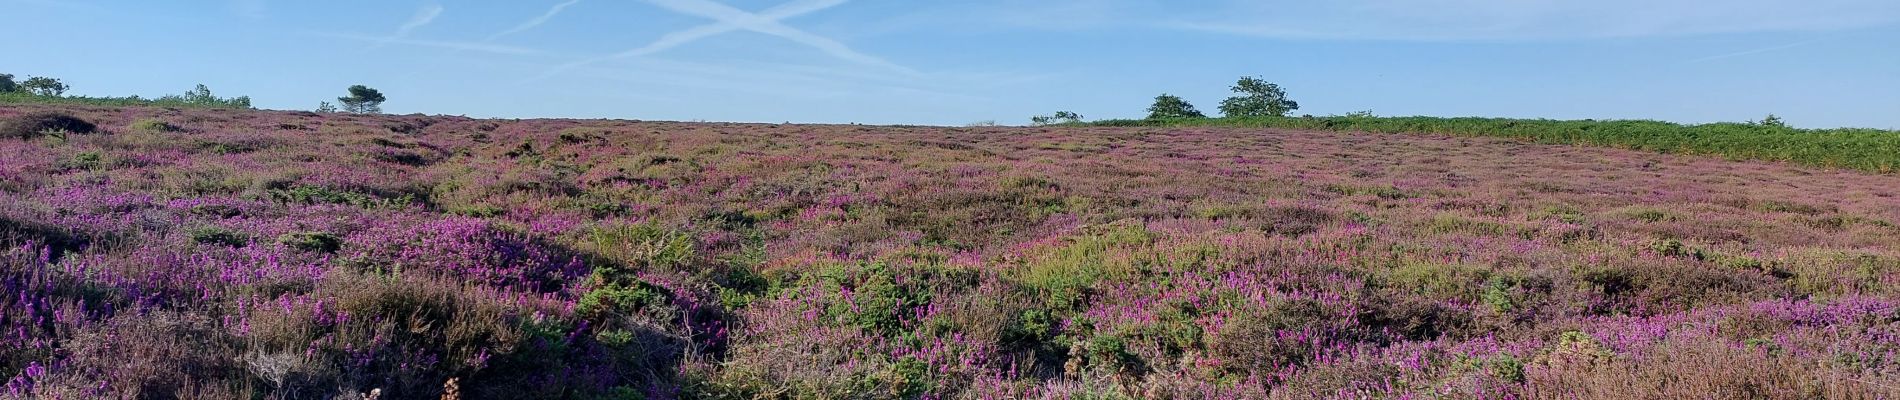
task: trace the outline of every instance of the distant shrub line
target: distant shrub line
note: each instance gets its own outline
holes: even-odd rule
[[[184,96],[168,96],[152,99],[144,98],[140,96],[112,97],[64,96],[44,96],[21,92],[0,92],[0,104],[59,104],[118,107],[148,106],[155,107],[252,109],[248,96],[229,99],[215,99],[219,101],[195,101]]]
[[[1778,124],[1752,123],[1716,123],[1693,125],[1641,120],[1561,120],[1460,117],[1378,117],[1356,116],[1256,117],[1103,120],[1080,124],[1088,126],[1155,127],[1236,127],[1398,133],[1416,133],[1524,139],[1541,143],[1594,145],[1680,154],[1712,155],[1734,160],[1784,161],[1811,166],[1891,173],[1900,167],[1900,132],[1866,128],[1800,129]]]
[[[1075,113],[1058,113],[1072,118],[1033,117],[1031,125],[1138,127],[1237,127],[1389,133],[1415,133],[1513,138],[1545,143],[1594,145],[1677,154],[1712,155],[1734,160],[1782,161],[1811,166],[1891,173],[1900,165],[1900,131],[1861,128],[1797,129],[1772,114],[1758,121],[1690,125],[1648,120],[1564,120],[1464,117],[1379,117],[1366,110],[1339,116],[1288,116],[1301,106],[1289,98],[1284,88],[1257,77],[1242,77],[1230,88],[1236,95],[1221,102],[1219,119],[1208,117],[1183,98],[1163,93],[1155,98],[1145,119],[1119,119],[1084,122]]]

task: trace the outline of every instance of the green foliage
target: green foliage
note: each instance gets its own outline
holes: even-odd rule
[[[165,121],[154,119],[142,119],[132,123],[129,127],[133,130],[148,132],[175,132],[180,130],[180,128]]]
[[[1068,243],[1049,252],[1045,255],[1029,261],[1024,267],[1011,270],[1012,277],[1049,298],[1048,303],[1060,308],[1074,307],[1083,303],[1089,291],[1098,281],[1129,272],[1130,266],[1104,259],[1104,253],[1116,248],[1147,245],[1156,235],[1137,223],[1126,223],[1094,228],[1083,235],[1072,238]]]
[[[167,95],[152,100],[137,95],[122,97],[50,96],[25,90],[0,91],[0,104],[24,104],[29,103],[52,104],[66,104],[117,107],[143,106],[189,108],[215,108],[248,109],[252,108],[251,101],[246,95],[234,98],[221,98],[211,95],[208,88],[201,84],[193,90],[181,95]]]
[[[1340,184],[1330,184],[1324,188],[1329,192],[1345,196],[1369,195],[1383,199],[1392,200],[1401,200],[1415,197],[1415,195],[1393,186],[1360,186]]]
[[[1148,120],[1199,119],[1207,117],[1182,98],[1164,93],[1156,97],[1153,104],[1148,109],[1149,113]]]
[[[1690,258],[1697,260],[1703,260],[1709,257],[1703,250],[1691,247],[1678,240],[1672,239],[1661,239],[1649,242],[1647,248],[1654,252],[1665,256],[1674,257]]]
[[[1506,354],[1501,354],[1496,357],[1489,360],[1485,363],[1489,366],[1489,371],[1493,376],[1508,382],[1519,383],[1524,382],[1526,378],[1525,371],[1525,363],[1512,355]]]
[[[1409,262],[1395,268],[1389,272],[1388,279],[1399,288],[1410,292],[1435,298],[1469,299],[1478,296],[1475,286],[1486,281],[1491,276],[1485,268],[1469,265],[1422,262]]]
[[[1058,111],[1051,115],[1046,116],[1040,115],[1031,117],[1032,125],[1038,126],[1051,125],[1074,124],[1082,122],[1084,117],[1080,114],[1069,111]]]
[[[363,85],[354,85],[348,88],[349,95],[337,98],[344,112],[364,114],[378,114],[382,112],[380,105],[387,99],[380,91]]]
[[[595,228],[590,231],[586,240],[593,251],[609,260],[627,264],[639,268],[655,268],[663,270],[681,269],[692,265],[698,257],[695,250],[697,245],[692,235],[685,232],[670,230],[654,224],[617,224]]]
[[[1627,215],[1632,218],[1647,222],[1672,222],[1677,220],[1676,216],[1664,210],[1660,209],[1644,207],[1629,208]]]
[[[1518,308],[1517,302],[1512,295],[1516,289],[1517,283],[1515,279],[1503,276],[1494,276],[1485,281],[1480,297],[1480,301],[1491,308],[1496,313],[1507,313]]]
[[[70,159],[63,161],[60,165],[62,169],[69,170],[94,170],[100,168],[103,164],[103,156],[100,152],[94,151],[89,151],[76,154]]]
[[[0,73],[0,93],[11,93],[20,91],[20,87],[16,81],[14,75],[8,74]]]
[[[1463,117],[1455,118],[1427,117],[1335,117],[1260,117],[1205,119],[1108,120],[1092,122],[1093,126],[1147,126],[1151,127],[1212,126],[1250,127],[1383,133],[1409,133],[1521,139],[1540,143],[1593,145],[1678,154],[1714,155],[1739,160],[1785,161],[1826,168],[1845,168],[1888,173],[1900,171],[1900,131],[1856,128],[1816,129],[1781,128],[1767,129],[1758,124],[1726,123],[1687,125],[1657,121],[1633,120],[1554,120]]]
[[[248,236],[243,233],[217,227],[202,227],[190,231],[190,236],[193,242],[201,244],[221,245],[231,247],[241,247],[247,245],[250,240]]]
[[[1761,120],[1757,122],[1757,124],[1765,127],[1778,128],[1789,128],[1789,126],[1779,117],[1773,114],[1769,114]]]
[[[1015,345],[1037,344],[1049,341],[1052,337],[1058,322],[1051,312],[1043,309],[1026,309],[1015,317],[1011,324],[1005,326],[1000,338],[1003,343]]]
[[[315,110],[315,112],[320,113],[334,113],[339,112],[338,108],[331,103],[326,101],[324,102],[320,102],[320,104]]]
[[[1230,118],[1239,117],[1283,117],[1288,113],[1299,108],[1299,104],[1287,98],[1285,91],[1280,86],[1255,77],[1242,77],[1230,89],[1239,95],[1223,100],[1219,108],[1223,115]]]
[[[916,308],[929,303],[932,295],[928,289],[918,286],[929,271],[917,268],[892,266],[884,263],[868,263],[857,265],[839,265],[821,270],[817,277],[822,289],[839,295],[826,308],[825,313],[828,318],[872,332],[891,334],[902,331],[902,322]]]
[[[577,304],[577,312],[597,319],[611,315],[638,312],[643,309],[667,304],[668,299],[663,290],[643,281],[609,278],[610,273],[602,273],[598,270],[594,278],[597,285],[583,295]]]
[[[277,242],[293,249],[309,252],[334,253],[341,249],[343,242],[337,235],[325,232],[291,232],[278,237]]]
[[[214,95],[206,85],[200,84],[193,89],[181,95],[170,95],[159,98],[157,103],[178,104],[191,107],[219,108],[252,109],[251,100],[248,96],[241,96],[233,98],[221,98]]]
[[[317,186],[299,185],[283,189],[270,190],[269,195],[272,200],[288,203],[315,204],[337,204],[348,205],[365,208],[392,208],[404,206],[411,203],[413,199],[408,196],[390,199],[382,198],[368,194],[326,188]]]
[[[1129,349],[1125,339],[1114,335],[1098,335],[1089,339],[1086,343],[1085,359],[1090,367],[1113,373],[1138,372],[1142,370],[1143,364],[1141,359]]]
[[[25,91],[34,95],[48,97],[57,97],[63,95],[70,87],[58,79],[34,76],[18,84],[19,87]]]

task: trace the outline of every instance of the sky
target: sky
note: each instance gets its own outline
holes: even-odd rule
[[[386,93],[385,112],[509,118],[569,117],[659,120],[957,125],[987,122],[1024,125],[1032,115],[1072,110],[1090,119],[1139,118],[1157,94],[1177,94],[1212,114],[1237,78],[1251,75],[1279,84],[1304,107],[1297,114],[1328,115],[1368,110],[1379,115],[1481,116],[1574,119],[1653,119],[1689,123],[1756,120],[1772,112],[1795,126],[1900,128],[1900,0],[1027,0],[529,0],[483,1],[441,0],[0,0],[9,23],[1,24],[0,73],[60,78],[82,96],[164,95],[206,84],[221,96],[249,95],[260,108],[309,110],[361,83]]]

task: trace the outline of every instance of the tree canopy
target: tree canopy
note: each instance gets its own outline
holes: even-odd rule
[[[1205,114],[1199,111],[1191,104],[1180,97],[1164,93],[1156,97],[1153,104],[1149,109],[1149,119],[1201,118],[1205,118]]]
[[[1266,116],[1285,117],[1289,112],[1299,109],[1299,104],[1287,98],[1287,94],[1280,86],[1255,77],[1243,77],[1230,89],[1239,95],[1223,100],[1219,108],[1222,114],[1227,117],[1259,117]]]
[[[339,97],[338,101],[342,106],[342,111],[351,113],[378,114],[382,112],[380,106],[387,98],[380,91],[363,85],[354,85],[348,88],[349,96]]]

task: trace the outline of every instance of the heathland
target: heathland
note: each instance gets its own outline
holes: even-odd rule
[[[1259,123],[1138,123],[1152,126],[934,127],[531,120],[85,105],[7,104],[0,114],[0,398],[1090,398],[1894,398],[1900,391],[1900,176],[1893,176],[1892,131],[1812,132],[1775,127],[1630,125],[1655,132],[1689,132],[1681,142],[1589,131],[1581,123],[1489,120],[1431,130],[1372,119],[1283,118]]]

